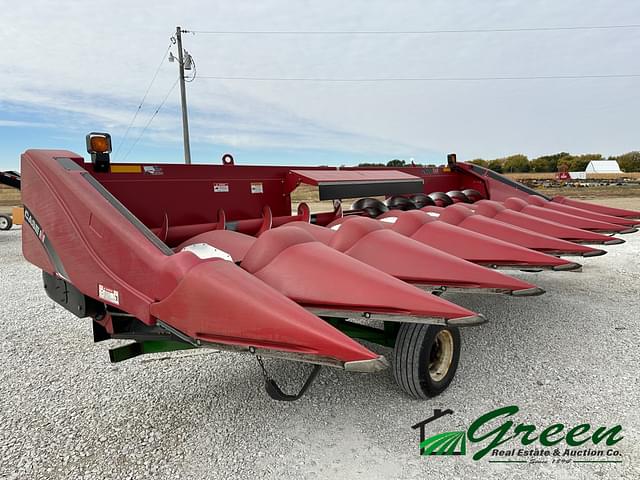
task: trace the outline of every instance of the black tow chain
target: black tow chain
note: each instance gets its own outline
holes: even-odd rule
[[[255,357],[262,371],[265,381],[271,380],[271,379],[268,374],[264,365],[264,363],[261,356],[257,355]]]
[[[255,355],[256,359],[262,371],[265,382],[265,388],[268,395],[275,400],[282,401],[295,401],[302,397],[316,377],[322,367],[319,365],[314,365],[313,369],[299,392],[293,395],[284,393],[273,379],[269,375],[265,367],[261,356]]]

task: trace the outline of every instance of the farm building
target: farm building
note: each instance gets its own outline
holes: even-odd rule
[[[620,168],[616,160],[593,160],[595,161],[590,161],[585,170],[587,174],[588,173],[595,173],[610,174],[623,173]]]

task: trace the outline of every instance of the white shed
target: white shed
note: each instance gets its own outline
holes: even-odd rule
[[[594,160],[590,161],[585,170],[588,173],[597,173],[610,174],[623,173],[620,168],[616,160]]]

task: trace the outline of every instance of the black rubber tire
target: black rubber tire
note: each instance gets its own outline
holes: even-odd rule
[[[0,230],[9,230],[11,229],[13,224],[12,219],[9,215],[0,214]]]
[[[403,323],[398,332],[394,349],[393,373],[399,387],[412,397],[419,399],[426,399],[437,395],[443,392],[453,380],[459,362],[461,341],[460,334],[457,327],[411,323]],[[446,334],[440,335],[451,339],[453,344],[452,357],[445,374],[436,382],[429,370],[431,353],[438,335],[442,330],[448,331],[450,336]]]

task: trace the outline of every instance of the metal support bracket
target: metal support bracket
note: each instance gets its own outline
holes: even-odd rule
[[[116,363],[142,355],[153,353],[168,352],[180,350],[185,350],[195,348],[191,344],[179,341],[155,340],[148,340],[146,341],[136,342],[110,349],[109,354],[111,363]]]

